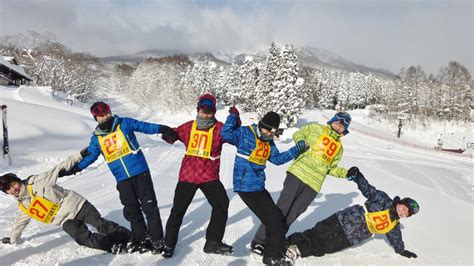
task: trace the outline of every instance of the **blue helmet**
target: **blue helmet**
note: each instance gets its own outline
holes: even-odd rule
[[[351,115],[346,112],[338,112],[326,123],[329,125],[333,123],[333,122],[342,121],[344,125],[344,130],[343,134],[345,135],[349,133],[348,128],[351,122]]]

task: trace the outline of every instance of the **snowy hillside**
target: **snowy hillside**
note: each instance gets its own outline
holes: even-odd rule
[[[195,60],[203,60],[206,58],[211,61],[221,64],[229,64],[231,63],[242,64],[246,56],[252,56],[258,61],[264,61],[266,57],[266,51],[258,51],[242,53],[227,50],[219,51],[215,51],[207,53],[192,53],[175,50],[146,50],[134,54],[105,57],[101,58],[100,60],[105,63],[135,63],[142,62],[150,58],[159,58],[174,55],[186,55]],[[326,69],[333,69],[344,70],[350,72],[358,72],[368,74],[372,73],[378,76],[393,78],[394,74],[386,70],[377,69],[357,64],[343,58],[327,50],[305,46],[301,47],[297,47],[296,52],[300,63],[307,66]]]
[[[295,261],[297,265],[397,264],[454,264],[473,265],[473,162],[470,156],[457,156],[428,149],[415,148],[392,141],[392,133],[372,126],[365,116],[354,114],[354,122],[351,126],[351,133],[343,138],[345,153],[340,165],[345,167],[358,166],[371,184],[393,196],[410,196],[420,203],[420,214],[401,221],[403,238],[406,248],[418,254],[418,259],[407,259],[395,253],[384,237],[377,237],[359,246],[319,258],[312,257]],[[149,254],[113,255],[79,246],[59,227],[49,226],[32,221],[24,232],[22,241],[16,245],[0,245],[0,265],[130,265],[134,264],[145,265],[157,264],[162,265],[261,265],[261,258],[249,252],[249,244],[260,222],[232,190],[232,172],[235,148],[224,144],[221,161],[221,178],[230,199],[229,216],[224,241],[234,246],[235,253],[231,256],[209,255],[202,251],[205,241],[205,233],[211,209],[202,193],[198,191],[184,219],[174,257],[167,259]],[[13,164],[9,167],[6,159],[0,160],[0,173],[13,172],[24,178],[31,174],[48,170],[67,156],[87,145],[95,123],[89,114],[87,106],[70,106],[33,87],[0,87],[0,104],[8,104],[8,121]],[[151,170],[163,223],[168,219],[184,147],[182,144],[169,145],[154,136],[137,134]],[[97,207],[104,217],[129,227],[123,216],[115,181],[102,158],[78,175],[60,179],[59,185],[77,191]],[[301,231],[311,227],[318,221],[341,209],[357,203],[362,204],[364,199],[354,183],[328,176],[320,194],[303,216],[291,226],[290,232]],[[18,214],[16,203],[13,197],[0,193],[0,237],[8,236],[12,222]],[[276,166],[270,164],[267,168],[267,188],[276,201],[279,195],[288,165]],[[195,114],[178,114],[172,117],[158,114],[148,121],[176,126],[194,118]],[[141,112],[117,99],[111,97],[112,109],[119,115],[143,117]],[[304,113],[299,122],[299,126],[314,121],[325,123],[332,112],[315,110]],[[277,144],[280,150],[288,150],[292,145],[291,134],[296,129],[288,129]],[[225,108],[218,108],[217,119],[224,120],[228,112]],[[243,125],[254,121],[251,114],[243,114]]]

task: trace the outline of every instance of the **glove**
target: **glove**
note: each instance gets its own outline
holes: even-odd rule
[[[178,139],[178,137],[174,130],[168,126],[164,125],[160,125],[160,132],[162,135],[162,139],[168,143],[172,144],[173,143]]]
[[[407,250],[402,250],[399,254],[405,257],[410,258],[417,258],[417,255],[414,253]]]
[[[348,172],[347,170],[347,174],[346,176],[347,180],[352,181],[360,174],[360,172],[358,168],[359,167],[352,166],[354,167],[349,168]]]
[[[79,166],[75,165],[69,170],[67,170],[63,168],[59,171],[58,177],[68,176],[70,175],[74,175],[81,171],[78,167]]]
[[[236,114],[234,115],[239,116],[239,112],[237,108],[234,106],[233,106],[229,108],[229,113],[232,114]]]
[[[86,147],[80,151],[80,153],[83,159],[84,158],[86,157],[91,154],[90,153],[88,150],[88,147]]]
[[[11,244],[10,239],[10,237],[5,237],[3,238],[2,239],[2,243],[5,244]]]
[[[300,140],[300,142],[299,140],[295,146],[297,150],[299,153],[300,154],[304,152],[309,149],[309,145],[304,140]]]
[[[233,106],[229,108],[229,112],[230,114],[234,114],[238,117],[237,118],[236,126],[239,127],[241,126],[241,121],[238,109],[234,106]]]

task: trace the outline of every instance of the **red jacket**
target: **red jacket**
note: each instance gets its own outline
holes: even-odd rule
[[[217,121],[214,129],[211,150],[211,157],[215,158],[219,157],[219,159],[212,160],[194,156],[185,155],[182,161],[179,176],[179,181],[198,184],[216,180],[219,180],[220,157],[224,141],[220,135],[223,126],[222,122]],[[191,120],[174,129],[173,127],[174,132],[178,135],[178,140],[184,143],[185,147],[187,148],[189,141],[192,128],[193,120]]]

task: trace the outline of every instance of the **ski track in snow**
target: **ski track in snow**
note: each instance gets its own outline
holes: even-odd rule
[[[355,123],[350,126],[355,129],[343,139],[345,154],[339,166],[347,167],[357,165],[372,185],[387,192],[391,196],[409,196],[419,200],[421,212],[412,218],[402,220],[402,232],[406,248],[418,254],[418,259],[407,259],[395,254],[384,237],[378,236],[362,245],[319,258],[312,257],[297,260],[295,265],[384,265],[388,264],[401,265],[420,264],[473,265],[473,217],[472,158],[464,158],[436,152],[408,147],[367,135],[357,129],[360,125],[366,131],[371,129],[366,123]],[[255,216],[232,190],[232,177],[235,148],[225,143],[222,153],[220,175],[230,200],[229,217],[223,241],[234,246],[234,254],[230,256],[210,255],[202,251],[205,241],[205,233],[212,208],[199,190],[184,217],[174,257],[167,260],[158,255],[142,254],[113,255],[79,246],[59,227],[45,225],[32,221],[23,233],[22,240],[18,245],[0,245],[0,265],[262,265],[261,257],[250,252],[249,245],[260,223]],[[55,115],[70,117],[69,121],[63,121],[61,127],[72,127],[76,123],[84,126],[74,128],[74,132],[59,132],[58,136],[68,133],[61,141],[41,135],[22,144],[28,144],[29,150],[23,150],[12,144],[14,166],[9,168],[2,160],[0,164],[1,173],[12,171],[23,176],[44,171],[88,143],[94,123],[89,116],[87,108],[67,106],[35,88],[7,89],[1,86],[2,95],[10,105],[17,105],[30,108],[41,107],[32,118],[18,112],[13,115],[24,121],[34,119],[39,130],[58,127]],[[138,138],[149,164],[164,226],[170,212],[182,157],[186,149],[180,142],[170,145],[156,138],[138,133]],[[127,227],[130,225],[123,217],[115,180],[103,160],[99,160],[76,176],[60,178],[59,185],[77,191],[97,207],[104,217]],[[291,227],[289,233],[310,228],[318,221],[345,207],[355,204],[362,204],[364,200],[354,183],[328,176],[320,193],[308,209]],[[15,199],[1,193],[0,198],[0,236],[7,236],[17,213]],[[276,166],[269,164],[266,171],[267,177],[266,185],[273,198],[277,201],[288,165]],[[299,127],[310,121],[325,122],[332,112],[313,110],[304,114],[299,122]],[[284,135],[283,141],[276,144],[282,152],[291,147],[291,135]],[[13,132],[23,138],[22,131],[14,130],[18,123],[8,120]],[[111,109],[127,113],[127,106],[121,105]],[[226,110],[218,110],[219,117],[225,117]],[[11,143],[16,144],[16,136],[11,134]],[[44,117],[40,114],[48,114],[54,117]],[[116,98],[113,104],[121,104]],[[381,130],[376,134],[386,134]],[[186,121],[175,121],[179,124]]]

